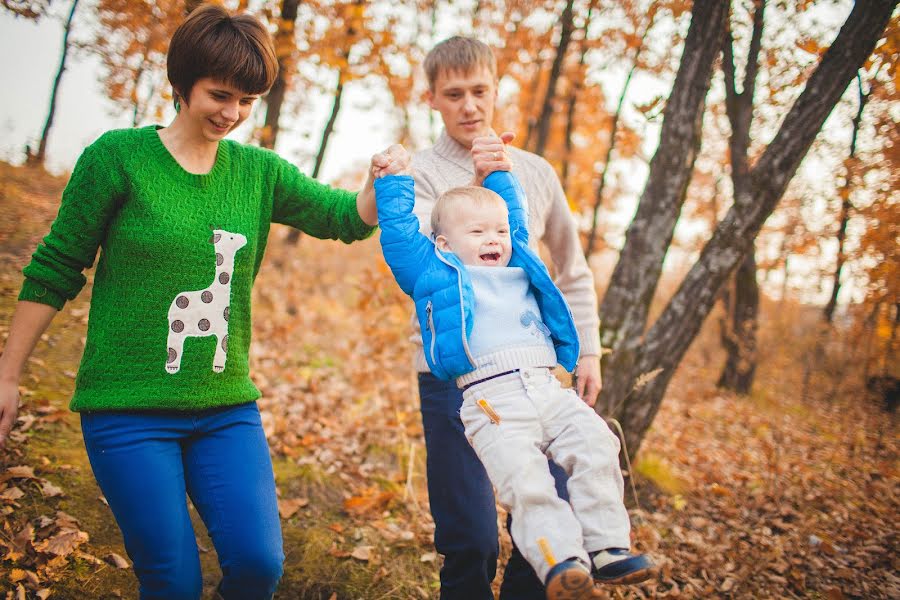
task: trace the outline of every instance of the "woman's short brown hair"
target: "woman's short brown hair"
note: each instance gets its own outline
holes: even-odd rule
[[[274,82],[279,70],[273,42],[270,34],[259,20],[248,14],[231,15],[219,5],[204,4],[196,8],[176,30],[170,42],[167,58],[167,74],[177,100],[186,102],[197,79],[209,77],[223,81],[249,94],[261,94],[267,92]]]

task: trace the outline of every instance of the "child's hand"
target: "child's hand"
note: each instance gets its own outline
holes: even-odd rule
[[[385,150],[372,156],[370,167],[370,173],[373,179],[377,179],[389,175],[410,175],[410,155],[402,145],[394,144]]]
[[[474,138],[471,150],[475,175],[473,185],[482,185],[484,179],[491,173],[495,171],[510,171],[513,165],[506,150],[506,145],[514,139],[515,134],[511,132],[505,132],[499,137],[493,135]]]

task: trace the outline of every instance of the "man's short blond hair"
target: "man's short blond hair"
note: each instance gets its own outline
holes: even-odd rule
[[[435,236],[440,235],[450,216],[459,210],[459,206],[472,205],[479,207],[495,204],[505,205],[503,198],[491,190],[478,186],[462,186],[449,189],[440,195],[431,213],[431,228]]]
[[[476,39],[459,36],[455,36],[439,43],[430,50],[424,61],[424,68],[428,81],[429,89],[433,91],[437,78],[442,72],[457,71],[467,74],[480,67],[487,68],[494,79],[496,79],[496,59],[490,47]]]

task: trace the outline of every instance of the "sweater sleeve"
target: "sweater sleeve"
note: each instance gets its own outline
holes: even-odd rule
[[[544,178],[548,188],[549,207],[543,241],[547,246],[552,261],[554,265],[555,282],[564,295],[572,311],[579,337],[581,355],[600,355],[599,323],[597,299],[593,275],[583,254],[576,224],[559,180],[549,163],[542,162],[547,172]]]
[[[18,299],[50,305],[60,310],[66,301],[75,298],[87,281],[82,271],[93,265],[99,247],[104,240],[109,223],[115,214],[125,194],[125,185],[122,169],[115,161],[115,155],[102,139],[87,147],[79,158],[63,193],[59,210],[48,234],[38,246],[30,262],[23,270],[25,280]]]
[[[302,174],[296,166],[276,156],[274,160],[278,162],[278,175],[275,187],[272,221],[292,226],[314,237],[322,239],[339,239],[346,243],[368,238],[374,231],[376,227],[367,225],[359,215],[356,204],[356,193],[330,187]]]

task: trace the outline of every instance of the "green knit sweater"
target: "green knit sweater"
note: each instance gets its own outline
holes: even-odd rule
[[[313,236],[352,242],[373,233],[357,214],[356,195],[319,184],[270,151],[229,141],[220,141],[214,168],[204,176],[186,173],[161,142],[156,126],[107,132],[83,152],[66,187],[56,220],[23,272],[25,279],[19,298],[60,308],[79,293],[86,280],[81,271],[93,264],[99,246],[101,253],[96,269],[86,343],[70,407],[75,411],[155,409],[194,410],[253,401],[261,395],[249,377],[248,357],[251,334],[251,289],[263,258],[271,222],[289,224]]]

